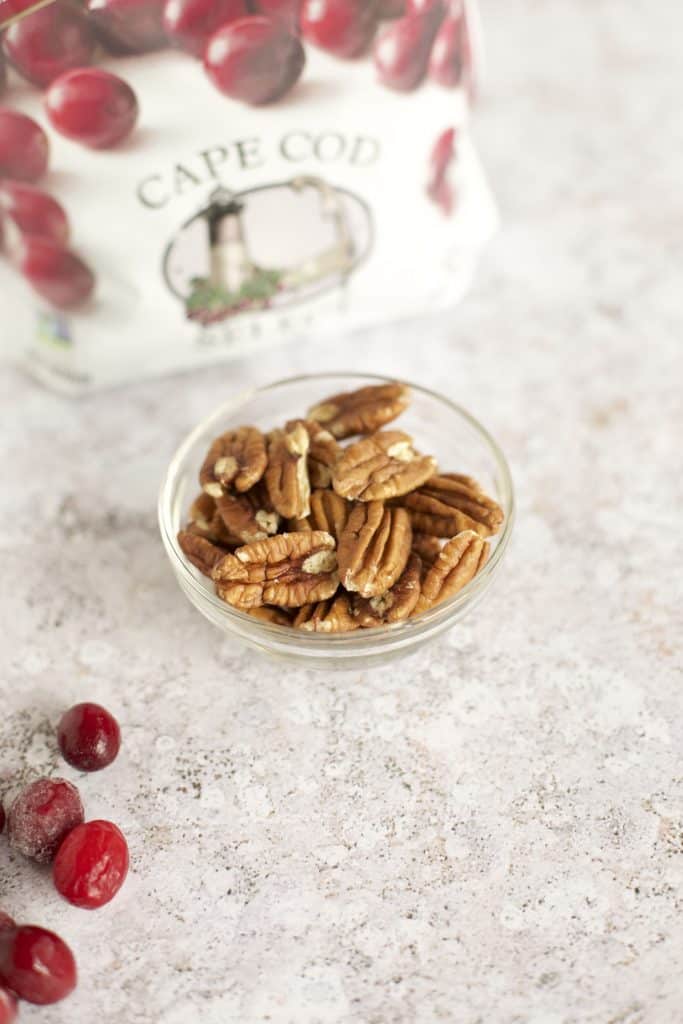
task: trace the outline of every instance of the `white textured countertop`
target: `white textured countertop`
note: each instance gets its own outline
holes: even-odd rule
[[[147,385],[74,403],[47,394],[13,370],[3,372],[0,786],[24,771],[71,773],[55,756],[51,725],[65,705],[90,697],[116,710],[125,734],[115,766],[81,782],[89,817],[112,817],[129,836],[134,870],[115,903],[91,915],[60,903],[47,877],[0,846],[0,905],[17,917],[54,927],[72,944],[80,964],[80,986],[69,1002],[50,1009],[22,1009],[23,1022],[121,1024],[432,1024],[670,1024],[681,1020],[683,925],[683,690],[680,673],[681,473],[683,139],[681,118],[683,9],[667,1],[639,5],[611,0],[485,0],[493,77],[475,131],[501,203],[504,223],[473,293],[451,321],[403,326],[329,350],[278,351],[249,372],[245,365]],[[166,459],[187,429],[235,386],[308,368],[319,367],[390,371],[442,389],[472,409],[500,440],[512,463],[520,505],[516,535],[500,582],[474,617],[423,654],[385,669],[335,677],[281,668],[234,646],[191,609],[172,578],[155,529],[155,493]]]

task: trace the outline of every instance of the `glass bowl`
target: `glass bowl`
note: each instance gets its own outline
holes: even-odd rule
[[[354,373],[325,373],[290,378],[241,393],[211,413],[185,438],[170,462],[160,489],[158,513],[161,536],[177,580],[185,594],[200,612],[222,631],[270,656],[310,668],[341,669],[363,668],[407,655],[455,625],[479,603],[498,572],[511,535],[514,516],[513,484],[505,457],[494,439],[468,412],[441,395],[410,383],[412,402],[396,425],[413,436],[419,452],[434,454],[443,470],[472,474],[498,501],[506,514],[503,529],[491,540],[492,554],[483,569],[456,595],[422,614],[401,623],[335,635],[316,634],[265,623],[235,609],[217,597],[211,582],[189,563],[179,547],[176,535],[186,520],[189,507],[199,490],[197,476],[205,454],[216,435],[243,424],[253,424],[265,431],[299,416],[329,395],[395,379]]]

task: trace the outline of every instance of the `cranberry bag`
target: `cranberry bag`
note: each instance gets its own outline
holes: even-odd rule
[[[3,345],[11,344],[29,371],[57,390],[72,393],[257,352],[268,344],[309,335],[320,337],[453,305],[467,289],[482,248],[496,227],[495,207],[468,131],[469,106],[479,71],[478,22],[473,1],[301,0],[90,0],[83,13],[53,4],[7,28],[2,46],[10,72],[0,103],[0,287]],[[50,30],[49,63],[42,49],[40,15]]]

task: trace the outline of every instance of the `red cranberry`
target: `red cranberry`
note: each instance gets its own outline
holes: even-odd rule
[[[120,746],[120,728],[115,718],[103,707],[97,704],[88,702],[75,705],[64,713],[59,723],[57,733],[59,747],[63,757],[72,766],[82,771],[89,772],[100,770],[112,763],[117,756]]]
[[[0,980],[20,998],[32,1003],[42,1005],[54,1003],[68,996],[75,988],[77,977],[75,960],[71,951],[64,941],[52,932],[37,926],[25,925],[0,934]]]
[[[80,796],[76,787],[64,779],[41,778],[25,787],[10,806],[8,816],[8,833],[10,845],[24,855],[41,863],[49,863],[53,858],[62,840],[72,829],[83,821],[84,815]]]
[[[427,185],[427,194],[441,209],[446,216],[451,216],[455,203],[455,194],[449,178],[449,173],[456,156],[456,136],[455,129],[451,127],[443,132],[437,139],[430,155],[429,170]]]
[[[103,44],[114,53],[143,52],[163,47],[166,41],[162,21],[165,0],[88,0],[87,10],[92,16]]]
[[[50,239],[31,236],[23,236],[12,253],[12,258],[19,271],[38,294],[51,304],[62,309],[70,309],[81,305],[92,295],[95,285],[95,275],[79,256],[71,251],[60,246]]]
[[[436,28],[433,18],[428,14],[422,15],[410,15],[393,22],[382,30],[375,44],[374,58],[380,81],[388,87],[401,91],[409,91],[417,87],[426,73],[430,51]]]
[[[18,1010],[16,997],[4,987],[0,986],[0,1024],[12,1024],[17,1018],[17,1014]]]
[[[299,12],[302,0],[252,0],[252,6],[254,11],[272,20],[278,21],[289,31],[297,33],[299,24]]]
[[[2,238],[2,218],[9,219],[20,233],[50,238],[60,246],[66,245],[69,235],[69,227],[66,215],[60,204],[50,195],[34,186],[8,180],[0,180],[0,242]]]
[[[32,182],[38,180],[47,170],[49,146],[44,130],[33,120],[24,114],[5,108],[0,108],[0,177],[7,177],[19,180]]]
[[[67,72],[52,83],[47,93],[45,103],[47,113],[54,128],[67,137],[93,148],[111,148],[130,134],[136,122],[138,114],[138,104],[135,94],[129,85],[116,75],[101,69],[85,68]]]
[[[300,19],[301,31],[308,41],[340,57],[348,58],[356,56],[366,49],[375,31],[377,16],[376,4],[370,0],[303,0]]]
[[[44,87],[66,70],[90,63],[95,43],[89,26],[83,17],[73,10],[54,3],[17,21],[7,29],[4,38],[5,53],[12,64],[23,77],[39,87]]]
[[[5,930],[12,929],[16,927],[15,921],[7,914],[0,910],[0,932]]]
[[[464,59],[465,31],[464,18],[461,11],[460,15],[449,15],[442,22],[435,38],[430,57],[429,66],[430,78],[445,87],[455,87],[461,84],[465,67]]]
[[[227,95],[254,105],[270,103],[284,95],[300,77],[305,63],[305,53],[298,38],[288,33],[279,25],[263,17],[248,17],[224,26],[214,33],[208,43],[204,58],[205,69],[216,87]]]
[[[78,826],[66,837],[56,856],[53,869],[54,884],[58,892],[73,905],[85,909],[96,909],[108,903],[119,891],[127,875],[129,864],[128,846],[122,833],[112,822],[97,820]]]
[[[167,0],[164,10],[164,27],[167,35],[172,43],[197,56],[202,56],[209,38],[213,32],[221,26],[245,16],[247,12],[245,0]]]

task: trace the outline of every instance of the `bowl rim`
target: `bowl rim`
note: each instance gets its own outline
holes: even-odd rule
[[[487,588],[498,569],[510,541],[515,517],[515,495],[511,472],[503,451],[491,433],[466,409],[446,396],[427,387],[395,377],[356,371],[324,371],[319,373],[301,374],[243,389],[214,409],[195,426],[179,445],[169,461],[159,489],[157,512],[162,541],[173,568],[196,597],[198,604],[208,604],[238,633],[253,640],[258,637],[282,647],[303,649],[304,654],[322,654],[324,650],[336,654],[368,648],[368,653],[377,646],[409,645],[412,640],[423,639],[425,632],[441,631],[460,609]],[[215,423],[236,412],[253,398],[289,385],[340,380],[358,380],[358,387],[373,384],[399,383],[445,406],[468,424],[486,445],[495,463],[499,497],[506,511],[504,524],[490,558],[476,576],[455,595],[419,615],[397,623],[336,634],[307,632],[261,621],[233,607],[206,589],[179,547],[171,519],[175,482],[185,463],[189,451]]]

